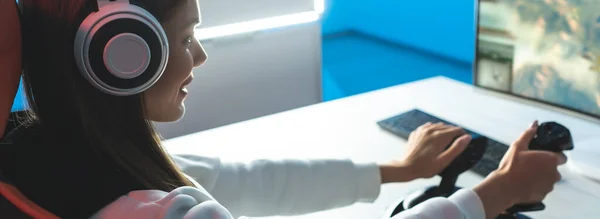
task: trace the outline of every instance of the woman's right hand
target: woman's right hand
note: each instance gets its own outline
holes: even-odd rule
[[[566,157],[564,154],[545,151],[531,150],[528,149],[529,144],[536,132],[538,127],[537,120],[532,126],[523,133],[510,147],[504,156],[497,170],[488,175],[485,180],[473,189],[479,196],[484,206],[486,214],[486,218],[494,218],[508,208],[515,204],[534,203],[542,201],[548,193],[552,191],[555,183],[561,179],[561,175],[556,168],[566,162]]]

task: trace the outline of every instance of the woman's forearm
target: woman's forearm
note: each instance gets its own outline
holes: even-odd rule
[[[496,177],[487,178],[487,179],[475,187],[473,190],[480,198],[483,204],[487,219],[494,219],[501,213],[511,206],[513,203],[510,196],[506,194],[503,188],[506,188],[506,182],[500,178]]]
[[[408,182],[416,179],[415,174],[411,172],[411,168],[401,164],[384,164],[379,166],[381,177],[381,183],[383,184],[387,183]]]

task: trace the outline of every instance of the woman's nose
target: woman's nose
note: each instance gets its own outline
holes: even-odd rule
[[[202,46],[200,42],[198,40],[194,40],[196,41],[193,46],[194,46],[193,55],[194,63],[194,67],[198,67],[205,63],[207,59],[207,54],[205,50]]]

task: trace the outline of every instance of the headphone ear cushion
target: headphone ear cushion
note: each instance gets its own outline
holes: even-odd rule
[[[97,12],[89,15],[80,26],[75,41],[75,57],[79,68],[84,77],[95,87],[106,93],[120,96],[137,94],[144,91],[153,85],[160,77],[166,67],[169,51],[167,38],[161,25],[150,13],[139,7],[125,3],[111,3],[104,6]]]
[[[88,52],[89,58],[89,62],[94,74],[98,80],[107,85],[119,89],[134,89],[143,85],[152,79],[155,74],[160,71],[160,62],[162,58],[162,47],[158,38],[148,26],[138,21],[130,19],[119,19],[102,26],[94,35],[90,43]],[[150,59],[145,70],[139,76],[128,79],[119,77],[109,71],[105,58],[105,50],[109,41],[118,35],[127,32],[131,33],[143,39],[149,48],[150,54],[135,54],[123,61],[128,62],[149,57]]]

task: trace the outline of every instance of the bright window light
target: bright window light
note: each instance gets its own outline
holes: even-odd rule
[[[200,28],[195,31],[195,35],[198,40],[204,40],[226,36],[253,32],[288,26],[313,22],[319,19],[320,15],[324,12],[325,4],[325,0],[314,0],[313,11],[304,12],[280,16],[266,18],[218,26],[205,28]]]
[[[267,18],[224,25],[214,27],[202,28],[195,31],[195,35],[198,40],[203,40],[220,37],[238,34],[247,33],[264,30],[287,26],[306,23],[315,21],[319,19],[319,14],[313,10],[309,12],[305,12],[294,14]]]
[[[322,14],[324,12],[325,8],[325,0],[314,0],[314,9],[317,13]]]

